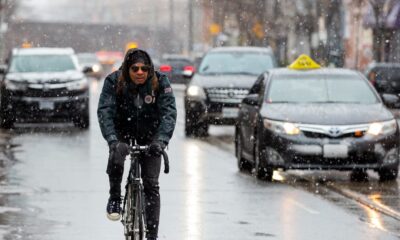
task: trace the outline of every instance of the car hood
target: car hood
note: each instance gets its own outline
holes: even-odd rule
[[[328,104],[330,103],[322,104],[290,104],[282,103],[284,104],[275,103],[273,104],[265,104],[261,111],[261,115],[266,118],[273,120],[287,121],[289,122],[309,124],[334,125],[344,125],[359,124],[390,120],[394,118],[391,112],[381,103],[375,104]]]
[[[84,78],[84,74],[82,72],[78,71],[68,71],[64,72],[54,72],[32,73],[8,73],[6,77],[7,79],[15,81],[21,81],[29,83],[61,83]]]
[[[225,88],[247,88],[249,89],[253,85],[257,78],[257,76],[253,75],[240,75],[236,74],[222,75],[204,75],[196,74],[193,78],[190,83],[190,85],[195,85],[200,86],[206,88],[222,87]]]

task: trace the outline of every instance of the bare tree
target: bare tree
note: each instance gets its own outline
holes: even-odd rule
[[[385,54],[385,41],[386,35],[384,19],[385,18],[384,13],[384,9],[385,5],[387,2],[387,0],[367,0],[370,5],[372,9],[375,23],[372,29],[373,29],[373,47],[374,59],[377,61],[383,61],[387,60],[387,54]]]

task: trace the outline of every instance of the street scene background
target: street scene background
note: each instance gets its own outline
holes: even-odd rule
[[[167,54],[184,56],[194,61],[213,48],[223,46],[248,46],[271,47],[279,65],[285,67],[305,52],[324,67],[342,67],[364,72],[372,62],[398,63],[400,58],[400,1],[388,0],[273,0],[160,0],[137,1],[123,0],[105,1],[0,0],[0,62],[5,64],[12,48],[53,47],[72,47],[76,53],[96,53],[105,69],[100,78],[90,77],[90,128],[82,130],[65,123],[23,123],[10,130],[0,129],[0,239],[64,240],[69,239],[124,239],[122,223],[107,221],[105,209],[108,196],[108,179],[105,173],[108,155],[108,147],[100,132],[96,111],[105,76],[115,68],[128,48],[139,47],[149,52],[157,64]],[[400,239],[400,181],[381,182],[377,173],[369,170],[367,181],[351,181],[349,172],[333,171],[275,171],[272,183],[256,179],[253,171],[238,171],[234,143],[235,126],[210,126],[208,137],[186,137],[184,128],[185,118],[184,99],[186,84],[173,84],[172,88],[176,97],[178,116],[176,130],[167,150],[170,159],[171,173],[160,177],[161,201],[160,239]]]

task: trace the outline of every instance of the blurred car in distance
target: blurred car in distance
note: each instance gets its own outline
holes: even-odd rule
[[[80,69],[82,70],[86,68],[91,67],[92,69],[92,71],[88,72],[87,75],[89,77],[93,77],[99,80],[103,77],[104,73],[103,68],[101,64],[96,55],[97,54],[91,53],[78,53],[77,55],[79,63]]]
[[[400,116],[400,63],[386,63],[380,62],[382,63],[372,63],[366,68],[365,75],[381,96],[385,95],[386,98],[391,97],[392,101],[386,104],[388,106],[398,119]]]
[[[377,171],[381,181],[395,180],[398,176],[399,164],[399,141],[400,137],[397,122],[393,115],[385,106],[376,91],[359,72],[347,69],[327,69],[321,68],[308,57],[301,56],[288,68],[275,69],[269,70],[260,75],[241,105],[235,132],[235,150],[239,169],[253,168],[257,177],[268,181],[272,180],[274,170],[278,169],[331,170],[329,169],[352,171],[351,178],[356,179],[365,179],[367,169],[371,169]]]
[[[168,54],[164,54],[161,59],[159,65],[159,71],[167,75],[171,83],[181,83],[186,84],[188,80],[184,75],[188,75],[192,76],[195,71],[194,62],[189,58],[183,55]],[[155,66],[157,68],[156,63]]]
[[[270,48],[252,47],[219,47],[211,50],[204,56],[198,70],[188,84],[185,93],[184,101],[185,111],[185,132],[186,136],[206,136],[208,133],[209,124],[216,124],[232,125],[236,123],[239,105],[244,97],[248,94],[249,90],[256,80],[257,76],[269,69],[276,67],[276,63],[274,55]]]
[[[15,122],[27,122],[58,121],[72,121],[77,127],[84,128],[89,128],[89,83],[87,78],[84,73],[91,71],[91,67],[85,68],[82,72],[78,64],[78,59],[72,48],[35,48],[19,49],[15,48],[11,52],[7,60],[8,65],[6,69],[0,68],[3,75],[0,84],[0,128],[12,128]]]

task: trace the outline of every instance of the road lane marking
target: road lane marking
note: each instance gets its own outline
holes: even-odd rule
[[[300,208],[310,213],[311,214],[313,214],[316,215],[321,213],[319,212],[309,208],[308,207],[293,199],[289,199],[290,202]]]

